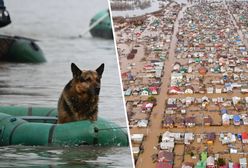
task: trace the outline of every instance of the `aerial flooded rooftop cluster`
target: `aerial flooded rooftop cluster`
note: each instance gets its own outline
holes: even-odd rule
[[[115,31],[124,91],[126,101],[133,151],[136,167],[182,168],[229,167],[246,167],[248,150],[248,132],[247,128],[248,122],[248,55],[247,51],[248,43],[248,1],[231,2],[216,1],[214,2],[197,2],[182,4],[175,2],[170,2],[159,11],[132,18],[114,18]]]

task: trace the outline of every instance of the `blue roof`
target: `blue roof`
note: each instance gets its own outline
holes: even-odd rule
[[[223,114],[227,113],[227,110],[225,109],[221,109],[221,114]]]
[[[225,87],[231,87],[232,85],[232,83],[225,83]]]
[[[234,117],[233,115],[233,119],[235,122],[239,122],[240,120],[240,116],[239,115],[235,115]]]

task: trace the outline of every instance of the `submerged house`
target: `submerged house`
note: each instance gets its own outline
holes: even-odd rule
[[[173,86],[169,88],[168,91],[169,94],[179,94],[184,92],[180,89],[180,88],[176,86]]]
[[[140,92],[140,88],[137,87],[133,89],[132,94],[134,96],[138,96]]]
[[[244,116],[242,119],[244,125],[248,125],[248,116]]]
[[[166,116],[163,122],[163,127],[166,128],[173,128],[174,126],[174,121],[173,117],[169,116]]]
[[[131,137],[132,142],[135,143],[141,143],[143,141],[144,135],[145,134],[132,134]]]
[[[158,153],[158,162],[162,162],[171,163],[172,164],[174,160],[174,156],[173,152],[169,152],[162,150],[161,149]]]
[[[243,132],[241,136],[242,136],[242,143],[248,143],[248,133],[247,132]]]
[[[142,119],[143,120],[139,120],[137,123],[138,128],[139,127],[144,127],[145,129],[148,125],[148,120]]]
[[[185,121],[183,117],[177,117],[175,120],[175,124],[174,122],[175,127],[180,128],[184,128],[185,126]]]
[[[240,167],[241,168],[247,168],[247,159],[245,158],[241,158],[239,159]]]
[[[154,104],[149,102],[150,103],[144,102],[142,106],[142,109],[145,113],[145,111],[150,112],[152,111]]]
[[[172,152],[175,146],[174,138],[173,140],[172,137],[170,141],[164,141],[160,142],[160,149],[165,150],[169,152]]]
[[[143,88],[142,90],[141,88],[141,96],[147,96],[152,95],[151,91],[147,88]]]
[[[215,168],[215,161],[213,156],[209,156],[207,159],[207,163],[206,168]]]
[[[211,116],[207,115],[209,116],[203,118],[204,122],[204,125],[207,126],[211,126],[213,124],[213,120]]]
[[[239,115],[234,115],[233,118],[233,124],[237,126],[241,125],[240,124],[241,119]]]
[[[230,116],[228,114],[224,113],[222,116],[222,124],[225,125],[230,125]]]
[[[187,97],[186,96],[185,101],[186,106],[190,106],[194,101],[195,100],[194,97]]]
[[[194,163],[189,162],[185,162],[182,164],[182,168],[193,168],[194,167]]]
[[[213,132],[209,133],[207,133],[206,137],[207,135],[207,144],[213,144],[216,138],[216,134]]]
[[[222,93],[222,88],[216,86],[215,89],[215,93],[219,94]]]
[[[191,117],[193,116],[189,117],[186,117],[185,120],[185,125],[188,127],[194,127],[196,125],[195,118],[196,117]]]
[[[191,86],[187,86],[184,91],[185,94],[193,94],[194,92],[194,88]]]
[[[241,89],[241,93],[248,93],[248,86],[242,86]]]
[[[130,96],[132,94],[132,90],[133,89],[129,88],[128,89],[124,91],[124,95],[126,96]]]
[[[194,134],[190,132],[191,133],[185,133],[184,138],[184,142],[187,146],[188,145],[192,142],[194,141]]]
[[[162,162],[158,162],[156,166],[156,168],[173,168],[173,164],[172,163]]]
[[[173,86],[177,86],[182,82],[183,78],[183,74],[181,73],[176,73],[174,71],[171,75],[171,84],[169,85]]]
[[[179,62],[175,62],[175,64],[173,66],[173,70],[178,71],[180,70],[181,64]]]
[[[149,87],[149,89],[152,95],[158,95],[158,92],[159,88],[157,87]]]
[[[207,90],[208,95],[209,94],[213,94],[214,92],[214,87],[208,87]]]
[[[228,168],[240,168],[240,164],[238,163],[229,162],[228,164]]]

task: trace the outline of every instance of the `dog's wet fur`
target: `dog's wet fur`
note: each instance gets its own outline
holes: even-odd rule
[[[82,120],[87,120],[96,121],[98,113],[98,105],[100,89],[102,74],[104,70],[104,64],[102,64],[95,70],[80,70],[73,62],[71,65],[71,69],[73,76],[72,80],[67,83],[59,99],[58,104],[58,123],[64,123]]]

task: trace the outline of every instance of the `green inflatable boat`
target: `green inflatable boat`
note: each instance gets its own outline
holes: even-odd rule
[[[93,27],[90,30],[91,35],[94,37],[98,37],[108,39],[113,39],[113,35],[111,21],[110,15],[108,10],[105,10],[98,13],[91,19],[90,23],[90,27]]]
[[[55,108],[39,107],[26,107],[4,106],[0,106],[0,146],[12,145],[16,145],[20,144],[25,145],[56,145],[54,146],[67,145],[71,146],[78,145],[86,145],[109,146],[129,146],[128,136],[125,128],[121,127],[114,123],[101,118],[94,122],[89,121],[87,120],[67,123],[65,124],[56,124],[57,115],[57,111]]]
[[[35,40],[27,38],[16,36],[12,36],[0,35],[0,61],[14,62],[31,63],[41,63],[46,61],[46,60],[42,51],[38,45],[36,44]]]

